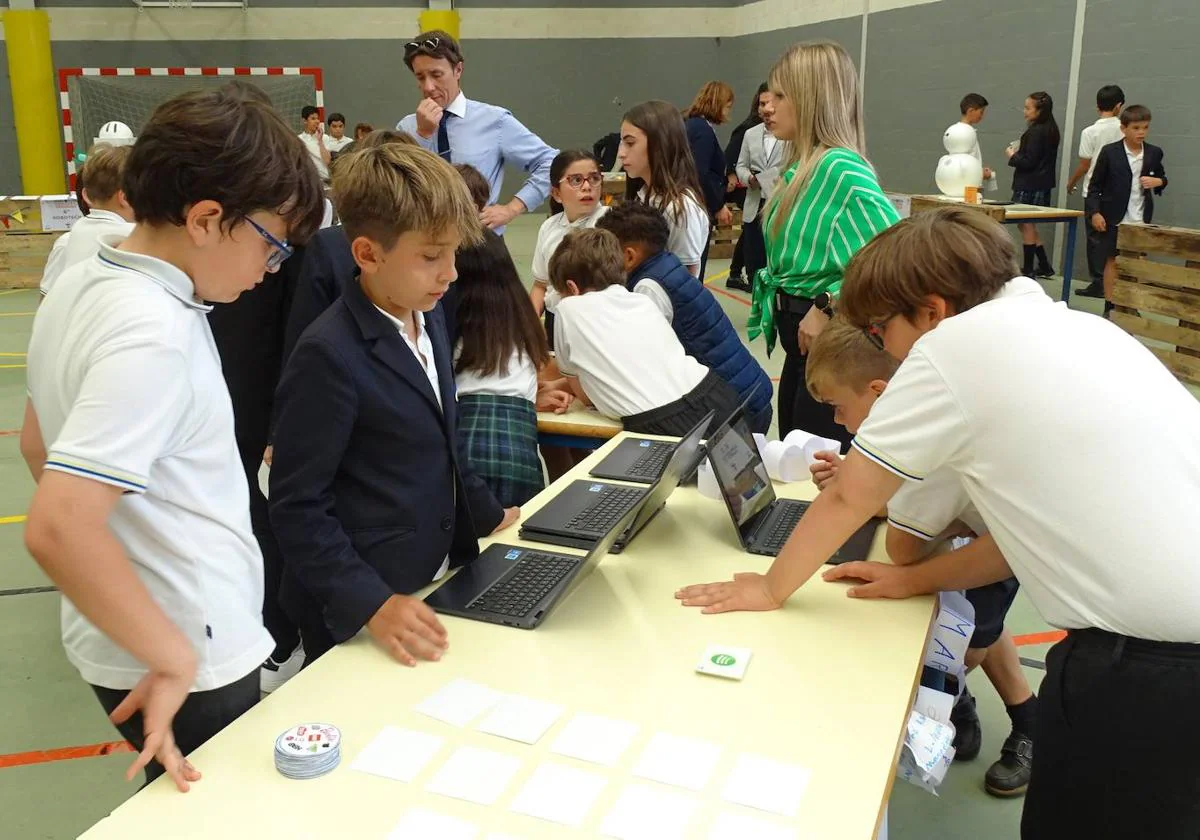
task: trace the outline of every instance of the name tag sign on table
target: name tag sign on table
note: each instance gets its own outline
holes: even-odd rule
[[[953,676],[957,676],[965,672],[965,657],[975,626],[973,605],[959,592],[944,592],[939,595],[939,611],[924,660],[926,666]]]

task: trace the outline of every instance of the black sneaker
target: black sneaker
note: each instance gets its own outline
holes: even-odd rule
[[[1002,745],[1000,758],[985,773],[985,789],[989,794],[999,797],[1011,797],[1024,796],[1030,779],[1033,748],[1033,740],[1014,730]]]
[[[739,274],[738,276],[731,275],[726,281],[725,285],[727,289],[735,290],[747,293],[752,292],[752,287],[749,281],[743,276]]]
[[[1046,279],[1056,277],[1056,273],[1054,269],[1048,265],[1037,267],[1036,272],[1036,277]]]
[[[955,736],[952,744],[956,750],[954,761],[973,761],[980,753],[982,742],[982,733],[981,722],[976,711],[975,698],[965,689],[951,711],[951,723],[955,728]]]
[[[1075,295],[1082,297],[1097,298],[1102,298],[1104,294],[1102,282],[1092,281],[1089,285],[1075,292]]]

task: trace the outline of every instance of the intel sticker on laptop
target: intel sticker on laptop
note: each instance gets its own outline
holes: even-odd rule
[[[520,550],[510,550],[505,554],[505,559],[510,560],[515,560],[519,559],[522,553]]]
[[[598,484],[594,484],[589,487],[589,492],[596,493],[602,492],[604,488],[604,485]]]
[[[638,445],[642,448],[648,448],[652,446],[652,441],[641,441]]]
[[[751,649],[714,645],[710,645],[705,650],[696,668],[698,672],[730,679],[739,680],[743,678],[752,655]]]

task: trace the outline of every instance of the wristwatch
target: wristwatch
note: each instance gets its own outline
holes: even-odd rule
[[[822,292],[814,297],[813,302],[814,307],[831,319],[834,315],[834,310],[833,306],[834,298],[827,292]]]

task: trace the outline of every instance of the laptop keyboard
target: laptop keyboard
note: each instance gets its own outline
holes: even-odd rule
[[[483,611],[520,618],[529,615],[537,604],[574,569],[579,565],[579,560],[527,551],[514,568],[506,577],[492,585],[467,606],[469,610]]]
[[[777,504],[777,510],[772,512],[772,519],[761,543],[762,548],[777,556],[808,507],[807,503],[792,502]]]
[[[611,530],[631,507],[645,495],[645,490],[634,488],[608,487],[599,494],[599,499],[592,505],[580,512],[567,523],[566,531],[581,531],[604,534]]]
[[[659,444],[649,448],[646,454],[633,463],[625,474],[632,478],[641,478],[656,481],[661,475],[673,451],[673,446],[665,444]]]

